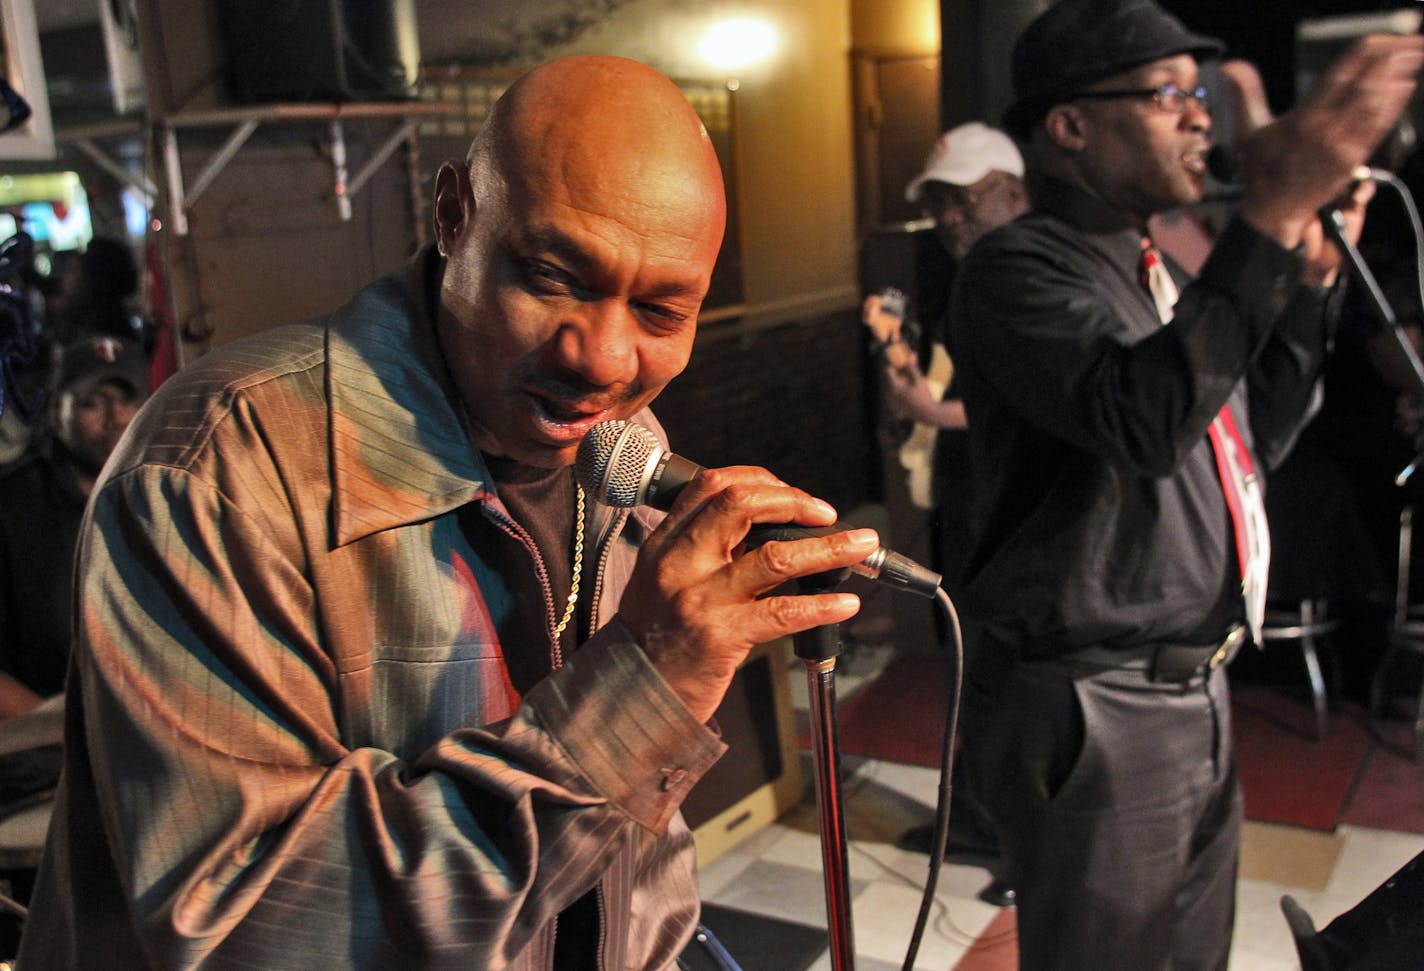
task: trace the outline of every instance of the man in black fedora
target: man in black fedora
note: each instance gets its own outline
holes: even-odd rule
[[[1310,411],[1331,332],[1340,254],[1324,238],[1317,213],[1333,203],[1357,235],[1372,186],[1351,179],[1405,108],[1424,54],[1419,37],[1370,38],[1351,50],[1291,112],[1272,122],[1255,72],[1240,62],[1222,66],[1238,87],[1243,198],[1195,280],[1155,250],[1146,228],[1152,215],[1201,201],[1212,122],[1197,67],[1224,52],[1220,42],[1193,32],[1150,0],[1063,0],[1026,27],[1012,54],[1015,101],[1004,124],[1024,145],[1033,211],[981,240],[962,265],[949,312],[951,349],[968,413],[976,506],[962,601],[984,628],[965,694],[964,736],[969,777],[994,818],[1018,902],[1019,955],[1022,968],[1225,968],[1230,948],[1241,815],[1224,667],[1238,647],[1258,635],[1269,549],[1257,472],[1281,460]]]

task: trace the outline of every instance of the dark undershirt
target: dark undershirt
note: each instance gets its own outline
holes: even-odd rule
[[[555,623],[562,619],[571,585],[576,501],[572,474],[569,468],[550,469],[536,468],[485,454],[484,459],[495,481],[497,493],[514,520],[527,531],[537,547],[548,577],[554,605]],[[581,633],[586,626],[580,619],[587,616],[582,591],[574,618],[565,628],[559,640],[565,657],[582,641]]]
[[[497,493],[514,520],[531,535],[546,570],[554,601],[555,623],[563,617],[571,584],[576,516],[575,485],[569,468],[547,469],[533,467],[485,454],[483,458],[494,479]],[[590,890],[559,914],[556,932],[554,971],[587,971],[596,967],[599,930],[596,890]],[[582,586],[575,614],[560,636],[561,649],[567,657],[582,639],[580,632],[586,628],[587,585]],[[592,551],[586,548],[584,566],[588,566]]]

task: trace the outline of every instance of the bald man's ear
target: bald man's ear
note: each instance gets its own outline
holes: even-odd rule
[[[1044,119],[1043,126],[1051,143],[1068,152],[1077,152],[1082,150],[1086,144],[1087,119],[1074,104],[1059,104],[1050,109]]]
[[[473,215],[473,195],[470,190],[468,170],[464,163],[448,160],[441,165],[435,180],[433,208],[437,248],[442,257],[448,257],[453,249],[456,239],[465,228],[467,222]]]

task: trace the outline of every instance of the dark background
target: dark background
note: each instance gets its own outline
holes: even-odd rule
[[[1227,43],[1227,57],[1242,57],[1255,62],[1265,81],[1273,109],[1280,113],[1294,102],[1295,27],[1301,20],[1352,13],[1392,11],[1420,7],[1418,0],[1352,0],[1186,0],[1159,0],[1161,6],[1175,14],[1194,30],[1218,37]]]

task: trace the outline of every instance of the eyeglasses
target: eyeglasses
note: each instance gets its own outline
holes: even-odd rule
[[[968,187],[935,181],[926,181],[922,190],[922,207],[930,214],[952,212],[968,212],[977,209],[984,199],[999,187],[1003,182],[997,171],[992,171],[978,182]]]
[[[1063,99],[1064,103],[1079,100],[1090,100],[1121,98],[1132,98],[1149,99],[1162,111],[1175,114],[1182,114],[1190,104],[1202,111],[1209,111],[1208,91],[1205,87],[1181,88],[1171,83],[1152,88],[1086,91],[1074,93]]]

